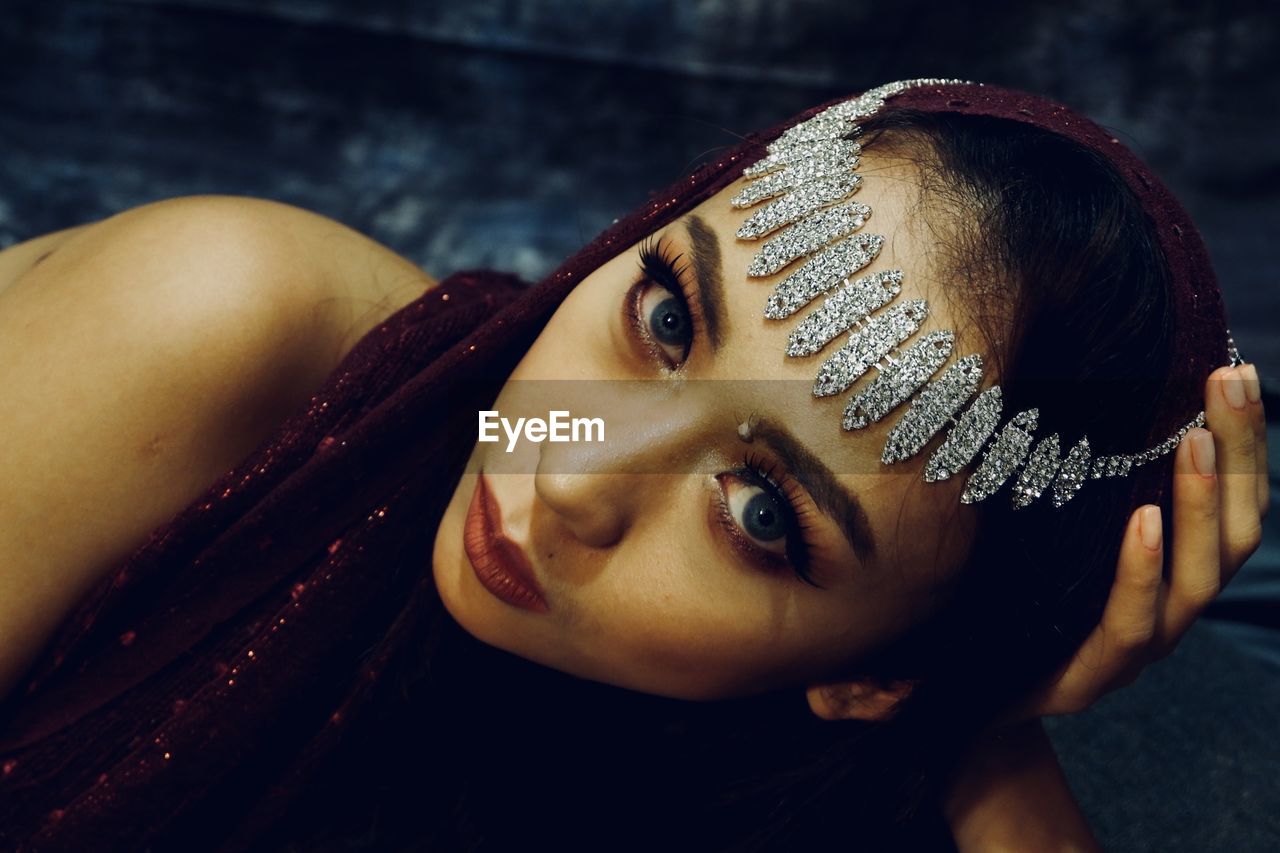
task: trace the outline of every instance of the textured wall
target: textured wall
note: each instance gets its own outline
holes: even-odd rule
[[[378,238],[440,275],[468,265],[495,265],[535,277],[706,152],[817,101],[904,76],[954,76],[1021,87],[1056,97],[1113,129],[1166,178],[1201,223],[1226,287],[1233,325],[1243,352],[1271,376],[1280,370],[1280,264],[1266,244],[1280,222],[1280,147],[1276,147],[1280,57],[1275,15],[1264,3],[1175,4],[1095,0],[1064,7],[994,0],[980,3],[631,0],[438,3],[319,0],[139,0],[97,3],[65,2],[9,3],[0,23],[0,245],[157,198],[193,192],[237,192],[277,198],[319,210]]]

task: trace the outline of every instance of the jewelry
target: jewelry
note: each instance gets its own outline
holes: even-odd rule
[[[1135,453],[1092,457],[1087,436],[1076,441],[1063,458],[1058,433],[1036,440],[1039,412],[1035,407],[1016,413],[1001,427],[1002,395],[998,384],[978,392],[984,370],[980,353],[961,356],[936,379],[931,379],[952,355],[956,337],[950,329],[928,331],[904,351],[897,349],[920,330],[929,313],[926,300],[916,299],[878,311],[899,296],[903,273],[895,268],[853,278],[876,259],[885,238],[860,231],[873,214],[870,206],[848,200],[861,186],[857,120],[876,114],[888,98],[913,86],[972,83],[959,79],[920,78],[889,83],[830,107],[788,129],[767,147],[767,156],[743,170],[748,182],[730,202],[735,208],[748,209],[763,204],[737,231],[738,239],[752,241],[765,238],[747,270],[750,277],[771,277],[799,261],[803,262],[776,285],[763,310],[767,319],[785,319],[826,293],[823,303],[802,320],[789,337],[786,355],[800,358],[818,353],[843,332],[850,332],[845,343],[821,363],[812,389],[816,398],[844,393],[874,366],[878,376],[847,401],[841,428],[854,431],[878,422],[908,400],[910,405],[888,434],[880,460],[889,464],[911,458],[946,427],[946,439],[930,454],[923,476],[928,483],[947,480],[982,454],[977,467],[965,482],[960,501],[969,505],[991,496],[1016,475],[1010,500],[1016,510],[1027,506],[1047,491],[1055,509],[1069,502],[1086,480],[1121,476],[1174,450],[1188,431],[1205,423],[1203,410],[1160,444]],[[1244,363],[1229,335],[1227,356],[1232,366]]]

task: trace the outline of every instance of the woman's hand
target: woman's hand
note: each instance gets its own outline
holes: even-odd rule
[[[1169,574],[1162,577],[1164,541],[1159,507],[1150,504],[1138,508],[1129,520],[1111,592],[1101,620],[1072,659],[1052,681],[1007,715],[1006,721],[1082,711],[1101,696],[1136,679],[1146,665],[1169,654],[1192,623],[1261,544],[1261,520],[1269,509],[1266,427],[1258,377],[1253,364],[1215,370],[1206,381],[1206,427],[1189,431],[1176,450]]]
[[[987,730],[972,744],[942,805],[959,851],[1039,850],[1094,851],[1099,848],[1073,798],[1037,717],[1082,711],[1105,693],[1134,681],[1146,664],[1169,654],[1194,620],[1261,544],[1261,520],[1270,508],[1265,423],[1256,368],[1251,365],[1215,370],[1206,383],[1206,423],[1209,428],[1190,431],[1176,450],[1173,504],[1173,542],[1169,545],[1170,573],[1162,576],[1164,542],[1159,508],[1148,504],[1137,509],[1129,520],[1114,581],[1102,619],[1072,659],[1055,678],[1003,718],[1006,725]]]

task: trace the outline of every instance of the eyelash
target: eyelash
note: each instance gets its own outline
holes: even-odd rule
[[[668,242],[661,238],[656,239],[651,235],[641,243],[639,251],[641,278],[628,292],[624,308],[631,326],[650,348],[660,352],[661,348],[653,339],[648,327],[647,318],[641,316],[638,307],[639,299],[647,285],[655,285],[665,290],[678,299],[690,322],[689,346],[680,364],[686,363],[693,349],[693,342],[701,337],[704,325],[697,300],[692,298],[690,288],[685,284],[684,277],[689,264],[679,264],[684,254],[674,254]],[[681,365],[669,366],[673,370]]]
[[[734,545],[757,561],[773,566],[781,564],[789,565],[801,581],[820,588],[812,578],[809,569],[815,547],[811,538],[810,512],[803,498],[803,489],[773,462],[747,451],[739,468],[726,473],[768,492],[787,517],[787,553],[785,557],[765,551],[754,544],[735,519],[722,490],[716,517],[729,534]],[[683,281],[688,264],[677,266],[684,255],[673,253],[666,241],[650,237],[641,243],[639,250],[641,278],[628,292],[624,308],[632,327],[652,349],[660,349],[649,332],[647,319],[641,316],[638,307],[643,288],[651,284],[659,286],[678,298],[690,320],[690,342],[681,364],[685,363],[704,327],[698,304]]]

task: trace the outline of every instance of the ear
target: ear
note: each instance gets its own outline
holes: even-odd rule
[[[871,678],[861,678],[855,680],[826,684],[811,685],[805,692],[810,707],[814,714],[825,720],[855,719],[869,721],[883,721],[892,717],[901,701],[908,697],[916,682],[905,680],[884,681]]]

